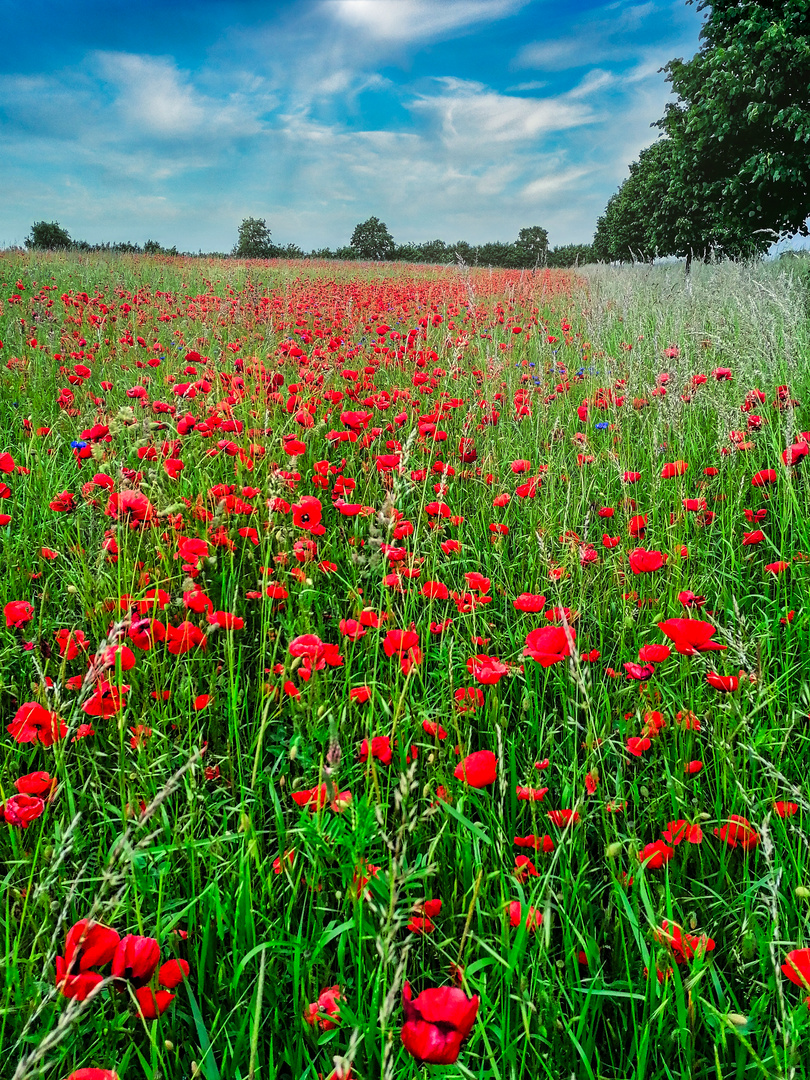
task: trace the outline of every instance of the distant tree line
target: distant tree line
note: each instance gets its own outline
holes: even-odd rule
[[[349,244],[336,249],[320,248],[307,252],[295,244],[275,244],[266,220],[256,217],[246,217],[240,224],[236,243],[231,252],[181,253],[187,255],[260,259],[323,259],[372,261],[379,260],[434,264],[461,264],[503,268],[532,269],[538,267],[569,267],[594,261],[592,245],[572,244],[549,248],[547,230],[539,226],[523,227],[514,242],[493,242],[477,245],[462,241],[451,244],[439,239],[418,243],[397,244],[385,224],[374,216],[355,226]],[[150,239],[143,245],[126,242],[95,244],[74,240],[58,222],[34,222],[24,244],[33,250],[64,250],[155,255],[179,255],[176,247],[167,248]]]
[[[73,239],[66,230],[56,222],[39,221],[32,225],[30,233],[24,242],[26,247],[30,250],[70,250],[86,252],[107,252],[156,255],[178,255],[177,247],[166,248],[154,240],[148,240],[142,245],[129,242],[111,242],[91,244],[86,241]]]
[[[599,218],[592,246],[599,261],[649,260],[668,255],[687,257],[687,270],[693,257],[717,256],[737,258],[764,253],[780,236],[808,235],[810,211],[810,10],[807,0],[699,0],[698,10],[708,12],[700,34],[702,47],[689,62],[674,58],[663,68],[678,100],[667,105],[665,115],[655,124],[663,135],[630,166],[629,175]]]
[[[273,243],[270,231],[264,219],[249,217],[242,221],[232,255],[241,258],[310,258],[373,261],[400,261],[414,263],[475,265],[522,269],[541,267],[567,267],[593,261],[592,245],[567,245],[549,248],[547,230],[539,226],[523,227],[514,242],[493,242],[477,245],[462,241],[448,243],[440,239],[419,243],[397,244],[384,222],[373,216],[355,226],[349,244],[336,249],[318,248],[306,253],[295,244],[280,246]]]

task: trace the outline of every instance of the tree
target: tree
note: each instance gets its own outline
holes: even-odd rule
[[[547,266],[553,268],[566,268],[585,265],[594,262],[596,257],[592,245],[580,244],[569,244],[555,247],[548,252],[547,259]]]
[[[32,225],[30,234],[25,241],[26,248],[35,249],[54,250],[70,248],[71,244],[71,239],[67,231],[56,222],[39,221]]]
[[[238,232],[238,240],[233,250],[233,255],[238,258],[257,259],[273,258],[277,251],[271,241],[271,234],[265,220],[252,217],[247,217],[241,221]]]
[[[675,146],[671,140],[661,139],[640,153],[638,161],[630,164],[628,177],[608,202],[605,212],[598,220],[593,243],[594,256],[606,262],[644,260],[670,254],[687,254],[699,248],[701,254],[705,253],[708,226],[706,208],[693,207],[690,215],[685,217],[683,205],[673,195],[673,171],[677,166]]]
[[[350,244],[355,253],[355,257],[363,259],[378,260],[389,258],[394,248],[394,240],[386,225],[376,217],[371,217],[364,222],[358,224],[353,231]]]
[[[700,34],[703,45],[691,61],[672,60],[664,69],[679,101],[670,103],[658,124],[673,142],[674,158],[669,194],[681,207],[681,220],[671,241],[681,254],[695,237],[688,223],[695,213],[705,226],[701,244],[732,256],[765,250],[778,235],[808,234],[807,218],[810,213],[810,110],[807,103],[810,80],[810,43],[807,0],[699,0],[698,9],[709,12]]]
[[[515,247],[517,250],[518,266],[524,268],[532,268],[545,264],[548,248],[548,231],[539,226],[533,226],[520,229]]]

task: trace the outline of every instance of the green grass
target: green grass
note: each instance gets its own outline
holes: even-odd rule
[[[5,728],[25,701],[58,710],[70,730],[52,749],[1,738],[0,799],[12,797],[18,776],[44,769],[59,780],[55,798],[27,829],[0,825],[2,1076],[61,1078],[83,1065],[115,1069],[121,1078],[328,1078],[337,1055],[363,1080],[415,1077],[420,1068],[400,1044],[401,988],[453,985],[453,965],[462,965],[464,991],[481,996],[477,1022],[454,1067],[427,1067],[438,1076],[619,1080],[806,1076],[809,1057],[807,996],[780,973],[787,951],[808,945],[808,682],[810,535],[807,475],[783,468],[780,452],[810,426],[808,283],[792,263],[696,266],[687,282],[680,267],[587,268],[579,277],[460,270],[15,255],[0,256],[0,410],[6,451],[30,472],[6,474],[0,604],[27,599],[35,613],[25,629],[0,629],[0,692]],[[122,713],[94,721],[95,737],[72,742],[88,693],[64,686],[87,669],[86,656],[61,660],[54,631],[83,629],[92,656],[115,622],[126,636],[129,602],[160,586],[172,600],[158,618],[212,629],[182,602],[191,582],[178,555],[178,537],[209,537],[220,529],[233,545],[212,547],[195,580],[217,609],[245,618],[243,629],[210,631],[207,648],[172,656],[158,643],[118,679],[132,687]],[[55,990],[55,963],[70,925],[84,917],[159,940],[163,959],[186,958],[191,973],[160,1020],[141,1020],[129,994],[108,985],[78,1008]],[[703,596],[725,653],[671,656],[641,685],[623,674],[641,646],[665,641],[656,623],[687,614],[677,597],[686,588]],[[526,635],[546,620],[512,607],[523,591],[575,612],[576,656],[546,669],[522,655]],[[109,492],[81,489],[99,471],[125,487],[122,467],[144,473],[139,485],[159,516],[154,527],[129,528],[104,514]],[[327,442],[343,408],[398,387],[415,400],[368,407],[382,432],[372,445]],[[246,394],[219,414],[244,422],[243,432],[177,436],[175,417],[150,406],[161,400],[204,420],[228,394],[241,357]],[[325,527],[315,562],[297,563],[293,544],[310,536],[266,500],[319,496]],[[476,684],[465,663],[478,652],[499,657],[510,669],[476,712],[459,712],[453,691]],[[367,515],[342,517],[312,480],[315,461],[343,459],[356,488],[343,497],[371,508]],[[404,334],[428,316],[425,364],[387,362],[374,348],[381,321]],[[639,852],[677,818],[702,824],[702,844],[680,844],[662,870],[641,866]],[[473,570],[491,579],[491,603],[460,614],[452,600],[424,600],[420,584],[437,579],[460,593]],[[654,935],[664,919],[714,939],[715,949],[678,966]],[[302,679],[288,643],[307,632],[339,646],[343,662]],[[478,791],[455,780],[456,747],[496,753],[497,782]],[[415,624],[424,656],[407,677],[382,648],[385,631]],[[344,813],[299,809],[291,794],[327,781],[353,796]],[[331,985],[343,988],[339,1027],[322,1032],[303,1023],[304,1009]],[[747,427],[741,404],[754,387],[767,394],[751,449],[735,450],[728,433]],[[747,854],[713,835],[733,813],[748,817],[762,841]],[[253,487],[254,516],[229,514],[207,493],[218,483]],[[137,451],[178,437],[185,467],[176,481]],[[626,403],[578,420],[576,406],[624,378]],[[384,544],[403,546],[421,576],[392,589]],[[356,402],[330,406],[323,392],[348,386],[340,371],[372,366]],[[70,444],[98,420],[113,436],[79,467]],[[670,554],[664,569],[634,577],[626,553],[637,544]],[[279,440],[290,433],[307,443],[295,492],[273,466],[293,470]],[[360,741],[384,734],[396,739],[391,765],[356,760]],[[388,619],[353,643],[338,626],[367,605]],[[667,724],[641,758],[625,750],[654,708]],[[419,419],[443,401],[461,402],[440,420],[444,444],[418,436]],[[403,444],[403,475],[386,480],[374,466],[388,439]],[[56,404],[74,362],[92,368],[69,413]],[[431,935],[407,931],[415,903],[442,899]],[[516,899],[544,913],[536,934],[510,926],[508,907]],[[426,505],[441,497],[464,523],[431,529]],[[175,398],[171,383],[208,376],[212,391],[192,399]],[[745,675],[737,692],[721,695],[705,682],[706,671]],[[557,846],[548,855],[513,846],[526,833],[551,834]],[[702,497],[717,517],[702,527],[681,500]],[[288,589],[286,602],[247,598],[273,580]],[[536,498],[519,499],[514,488],[546,466]],[[444,496],[434,493],[436,459],[454,466]],[[47,504],[65,489],[77,495],[74,512],[53,512]],[[765,467],[778,470],[773,490],[751,488],[751,476]],[[518,801],[517,785],[549,786],[543,802]],[[578,809],[580,822],[557,829],[547,810]],[[515,880],[517,854],[531,855],[539,876]],[[394,541],[394,507],[415,525],[413,535]],[[306,364],[277,351],[298,330]],[[234,441],[254,467],[225,451],[209,456],[220,437]],[[629,516],[650,515],[644,540],[628,537]],[[781,384],[801,403],[783,411],[771,405]],[[531,416],[515,416],[516,389],[530,389]],[[664,462],[688,461],[684,477],[660,479]],[[477,462],[459,461],[460,438],[475,439]],[[258,366],[285,377],[278,402]],[[294,413],[312,401],[314,427],[301,428]],[[147,407],[125,393],[146,375]],[[430,395],[412,384],[417,369],[436,380]],[[699,733],[675,723],[687,709],[700,717]],[[709,376],[686,403],[680,397],[697,372]],[[210,357],[184,376],[188,348]],[[775,799],[798,803],[795,817],[774,814]],[[130,728],[151,728],[140,749],[130,748]],[[768,508],[764,524],[749,525],[742,510]],[[582,543],[595,545],[599,561],[580,566]],[[742,534],[761,526],[767,539],[742,547]],[[380,868],[360,890],[355,876],[368,863]],[[426,735],[423,720],[442,724],[445,742]],[[109,529],[119,544],[115,563],[102,546]],[[369,686],[368,703],[351,702],[350,688]],[[532,472],[514,476],[509,463],[526,457]],[[286,410],[288,384],[301,385],[293,411]],[[779,559],[791,568],[777,577],[763,567]],[[669,373],[666,397],[654,394],[660,372]],[[461,552],[444,554],[440,541],[458,538]],[[730,383],[711,378],[716,367],[732,368]],[[622,538],[617,549],[602,548],[602,533]],[[191,707],[198,694],[212,695],[205,711]],[[491,536],[490,523],[507,523],[509,535]],[[256,526],[258,547],[237,531]],[[160,367],[135,367],[158,354]],[[496,406],[497,426],[481,421]]]

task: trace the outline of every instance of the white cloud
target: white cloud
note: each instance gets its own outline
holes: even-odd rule
[[[599,69],[593,69],[582,79],[578,86],[569,91],[566,96],[569,98],[578,99],[598,91],[611,84],[616,80],[613,74],[607,71]]]
[[[516,144],[534,143],[544,134],[563,130],[589,123],[593,117],[587,105],[568,101],[561,97],[537,98],[500,94],[478,84],[455,79],[439,80],[445,91],[434,95],[423,94],[406,105],[411,112],[422,117],[434,128],[445,147],[452,151],[484,154],[495,147]]]
[[[568,190],[575,182],[589,173],[589,169],[576,167],[561,172],[540,177],[524,186],[521,190],[521,194],[527,199],[536,200],[564,190]]]
[[[479,23],[500,19],[517,11],[528,0],[326,0],[323,7],[343,23],[381,42],[398,43],[436,38],[448,35]]]
[[[94,55],[97,69],[103,80],[117,89],[117,107],[127,127],[142,134],[169,139],[191,139],[204,135],[206,140],[223,135],[229,138],[259,133],[261,126],[255,118],[255,114],[241,93],[232,94],[225,100],[213,99],[202,94],[195,88],[187,74],[180,71],[170,58],[115,52],[99,52]]]

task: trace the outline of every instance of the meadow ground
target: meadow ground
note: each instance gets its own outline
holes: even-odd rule
[[[0,258],[0,545],[2,972],[2,1077],[163,1078],[398,1078],[433,1076],[621,1079],[803,1077],[810,1057],[808,686],[810,291],[802,262],[720,266],[589,268],[579,273],[3,254]]]

